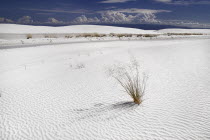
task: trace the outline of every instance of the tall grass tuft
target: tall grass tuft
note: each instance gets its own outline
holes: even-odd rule
[[[118,82],[128,95],[132,98],[134,103],[139,105],[140,104],[143,102],[143,99],[142,99],[145,93],[146,85],[147,76],[144,74],[140,73],[139,65],[138,64],[136,60],[134,60],[129,67],[125,68],[126,67],[120,68],[121,72],[118,71],[119,76],[113,76]]]

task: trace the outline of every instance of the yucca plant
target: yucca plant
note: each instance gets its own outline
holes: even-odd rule
[[[147,78],[145,74],[140,74],[139,67],[138,63],[135,61],[134,60],[132,64],[129,68],[129,72],[128,69],[124,68],[123,69],[124,72],[121,74],[117,76],[114,76],[114,77],[120,84],[128,95],[132,98],[134,103],[139,105],[140,104],[141,104],[143,100],[142,98],[145,93],[146,86],[146,82]]]

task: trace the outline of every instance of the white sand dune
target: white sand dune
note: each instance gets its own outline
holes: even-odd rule
[[[98,41],[128,40],[132,40],[163,39],[186,38],[209,38],[210,34],[210,30],[206,29],[175,29],[153,30],[144,30],[131,28],[115,27],[110,26],[88,25],[80,25],[68,26],[58,27],[36,26],[23,25],[11,24],[0,24],[0,49],[5,48],[13,48],[31,46],[36,45],[38,46],[43,45],[63,43],[85,42]],[[107,34],[103,37],[83,37],[84,33],[92,33]],[[205,35],[177,35],[169,36],[165,33],[200,33]],[[121,34],[131,34],[133,37],[123,37],[119,38],[116,34],[114,37],[110,33]],[[137,37],[136,34],[147,34],[158,35],[155,37]],[[32,38],[27,39],[29,35]]]
[[[132,28],[115,27],[109,26],[91,25],[77,25],[58,27],[39,26],[22,25],[12,24],[0,24],[0,33],[14,33],[18,34],[36,33],[40,33],[38,34],[45,33],[95,33],[95,32],[99,33],[103,33],[107,34],[112,33],[135,33],[149,34],[156,33],[152,30],[144,30]]]
[[[0,101],[0,137],[3,139],[13,140],[44,139],[60,139],[64,140],[75,139],[117,139],[121,140],[136,139],[148,139],[153,140],[157,139],[178,140],[188,139],[203,140],[208,140],[210,137],[210,100],[209,91],[210,75],[209,55],[210,57],[209,39],[202,39],[200,40],[138,41],[104,42],[48,46],[33,48],[27,48],[4,50],[0,50],[0,90],[1,94]],[[149,75],[149,79],[144,102],[139,106],[132,104],[129,96],[123,92],[121,88],[113,78],[107,76],[106,70],[114,64],[129,62],[130,54],[136,57],[144,71]],[[77,66],[83,64],[83,69]]]
[[[71,35],[89,33],[109,34],[111,33],[120,34],[120,33],[127,34],[160,34],[152,30],[144,30],[132,28],[114,27],[110,26],[90,25],[78,25],[66,26],[58,27],[38,26],[25,25],[9,24],[0,24],[0,45],[2,45],[1,41],[2,42],[9,40],[8,42],[10,42],[13,44],[13,42],[19,40],[26,39],[27,37],[27,35],[31,35],[33,39],[40,38],[46,38],[46,35],[55,36],[51,38],[65,38],[66,35]],[[11,40],[15,40],[13,41],[11,42]]]
[[[144,40],[136,41],[92,42],[72,44],[48,45],[37,47],[31,47],[11,49],[0,49],[0,139],[5,140],[55,140],[59,139],[64,140],[82,140],[86,139],[91,140],[157,140],[210,140],[210,98],[209,94],[210,88],[210,46],[210,39],[199,38],[195,39]],[[133,104],[131,99],[122,89],[115,79],[108,76],[107,70],[114,65],[128,63],[133,55],[139,63],[141,68],[149,77],[143,103],[139,106]]]

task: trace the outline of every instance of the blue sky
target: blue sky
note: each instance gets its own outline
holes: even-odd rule
[[[0,11],[0,22],[5,22],[25,24],[42,24],[46,23],[51,24],[152,24],[175,25],[180,25],[192,27],[210,27],[210,0],[5,0],[1,0]]]

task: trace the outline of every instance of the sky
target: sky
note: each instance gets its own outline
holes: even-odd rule
[[[189,27],[210,28],[210,0],[1,0],[0,9],[0,23],[8,23],[31,24],[62,24],[66,25],[71,24],[150,24],[171,25],[184,26]]]

